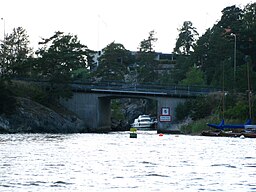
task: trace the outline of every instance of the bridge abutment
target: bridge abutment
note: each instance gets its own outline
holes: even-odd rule
[[[67,100],[62,99],[61,104],[68,109],[78,115],[78,117],[82,119],[84,122],[87,128],[92,132],[107,132],[111,130],[111,117],[110,98],[100,97],[96,94],[95,94],[74,93],[72,98]]]
[[[180,103],[182,103],[186,100],[179,98],[174,98],[158,97],[157,100],[158,103],[157,108],[158,112],[157,110],[158,117],[157,130],[159,132],[179,132],[179,130],[175,125],[176,118],[176,114],[175,110],[177,106]]]

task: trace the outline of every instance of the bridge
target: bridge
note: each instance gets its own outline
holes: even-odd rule
[[[157,101],[157,118],[158,116],[157,130],[172,129],[172,122],[175,122],[175,109],[178,104],[184,102],[188,98],[192,98],[207,95],[211,93],[221,91],[219,89],[208,87],[191,86],[169,85],[147,84],[134,84],[115,82],[102,82],[98,83],[72,83],[73,97],[68,100],[61,100],[62,105],[77,114],[85,123],[88,128],[93,132],[106,132],[111,130],[111,99],[124,98],[153,99]]]

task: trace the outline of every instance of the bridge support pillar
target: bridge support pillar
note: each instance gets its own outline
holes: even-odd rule
[[[67,100],[62,99],[61,102],[62,105],[67,108],[74,113],[85,122],[86,127],[92,132],[107,132],[111,130],[111,116],[110,100],[111,99],[98,97],[97,95],[93,94],[74,93],[72,98]]]
[[[98,110],[97,112],[99,117],[98,118],[97,129],[99,129],[101,131],[110,131],[111,129],[111,100],[108,98],[103,98],[99,97],[98,100]]]

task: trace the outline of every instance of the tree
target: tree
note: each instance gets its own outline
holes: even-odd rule
[[[1,75],[10,76],[8,77],[19,76],[25,76],[29,74],[30,72],[30,66],[28,62],[28,58],[31,57],[32,53],[32,48],[29,47],[29,43],[28,36],[26,32],[26,30],[21,27],[18,27],[13,29],[13,33],[9,35],[7,35],[1,45],[0,53],[0,57],[1,61],[0,60]]]
[[[200,68],[204,72],[205,76],[205,81],[207,85],[220,86],[221,88],[222,82],[222,78],[221,78],[223,71],[223,66],[225,63],[225,74],[227,78],[233,78],[233,75],[230,73],[234,70],[227,70],[234,65],[233,64],[231,57],[233,57],[233,43],[223,35],[223,29],[216,24],[212,29],[208,29],[205,34],[200,37],[194,47],[194,52],[191,53],[190,62],[191,62],[190,66],[196,66]],[[231,82],[233,81],[228,81]]]
[[[247,5],[244,10],[244,18],[243,16],[244,27],[242,28],[244,31],[243,40],[243,44],[242,49],[241,51],[245,54],[250,56],[252,60],[252,63],[254,71],[256,71],[256,53],[255,55],[256,49],[256,8],[256,3],[252,3]]]
[[[156,77],[157,73],[155,71],[156,65],[157,63],[155,59],[156,58],[156,54],[153,48],[154,46],[154,42],[158,41],[157,40],[157,38],[155,38],[155,30],[151,31],[150,30],[148,38],[143,40],[140,44],[139,51],[137,54],[136,59],[136,64],[138,65],[137,69],[138,75],[137,77],[139,82],[152,82],[156,81]]]
[[[191,67],[189,71],[186,74],[186,78],[181,81],[181,84],[184,85],[190,86],[191,85],[205,85],[204,76],[203,72],[199,69],[201,68]]]
[[[193,49],[195,41],[196,41],[196,36],[198,36],[198,31],[197,33],[195,26],[194,28],[191,21],[186,21],[182,24],[184,25],[179,29],[178,28],[179,33],[180,31],[179,36],[176,42],[176,46],[173,51],[179,54],[181,53],[182,54],[189,55],[191,50],[192,49]]]
[[[36,68],[38,72],[39,77],[48,80],[50,84],[47,90],[50,101],[54,101],[62,97],[67,97],[71,96],[71,90],[68,85],[72,79],[72,72],[80,68],[86,69],[88,65],[88,50],[87,46],[81,44],[77,37],[69,34],[64,36],[64,33],[58,31],[51,37],[47,39],[42,39],[43,41],[38,43],[44,46],[39,49],[36,53],[38,57],[37,62]]]
[[[204,75],[206,84],[217,87],[224,87],[225,91],[228,91],[228,95],[225,98],[225,117],[232,118],[241,118],[248,108],[246,106],[247,102],[246,93],[248,94],[248,87],[252,87],[251,90],[256,88],[252,86],[256,79],[256,73],[252,70],[255,65],[255,26],[256,3],[246,5],[244,10],[234,6],[227,7],[222,10],[222,16],[220,21],[211,28],[206,31],[196,42],[193,47],[194,51],[189,54],[186,60],[180,61],[180,59],[185,57],[178,58],[176,66],[177,73],[177,77],[181,77],[184,73],[187,77],[181,79],[180,83],[188,84],[197,79],[195,71],[191,74],[191,70],[185,73],[185,69],[191,69],[192,66],[195,66],[201,70]],[[212,102],[214,105],[211,111],[216,112],[217,107],[216,102]],[[202,103],[198,109],[203,109],[203,106],[207,106],[207,103]],[[195,112],[196,110],[192,108],[191,109],[187,107],[185,110]],[[249,78],[250,84],[247,86],[248,71],[250,75]],[[234,71],[239,78],[234,79]],[[234,61],[236,61],[236,72],[234,69]],[[237,91],[233,92],[233,91],[235,86]],[[195,114],[190,114],[192,118]],[[236,52],[236,58],[233,56]],[[192,105],[196,107],[196,103]],[[206,114],[208,113],[204,112],[202,113]]]
[[[8,115],[15,111],[16,105],[16,101],[14,93],[11,90],[8,84],[12,81],[10,81],[10,77],[19,76],[26,76],[29,72],[28,62],[28,58],[32,54],[32,50],[29,46],[28,36],[23,28],[19,27],[13,29],[13,33],[6,36],[0,46],[1,47],[0,52],[0,109],[0,114],[4,113]]]
[[[177,118],[178,120],[182,120],[189,117],[194,120],[198,120],[206,117],[210,115],[212,112],[217,103],[216,98],[215,98],[211,96],[206,96],[208,97],[202,97],[195,99],[190,99],[184,102],[185,103],[181,103],[175,108]]]
[[[241,28],[242,26],[243,10],[238,7],[237,8],[234,4],[233,6],[229,6],[223,9],[222,12],[221,20],[219,21],[217,25],[222,28],[225,32],[240,33]]]
[[[201,68],[205,75],[207,85],[209,85],[222,87],[222,77],[223,69],[225,72],[225,88],[234,88],[234,52],[234,42],[235,44],[234,36],[231,36],[231,33],[236,33],[237,56],[236,60],[237,66],[242,64],[243,57],[239,49],[241,42],[241,34],[240,36],[242,26],[241,17],[241,10],[235,6],[231,6],[226,8],[222,10],[222,14],[221,20],[210,29],[207,30],[197,41],[194,47],[194,52],[191,53],[191,59],[190,57],[191,65],[195,65]]]
[[[191,57],[187,55],[178,55],[177,57],[175,66],[173,70],[172,69],[173,83],[178,84],[180,83],[180,81],[186,78],[186,74],[187,72],[193,64],[190,59],[191,59]]]
[[[102,52],[103,52],[99,59],[99,65],[96,71],[96,76],[100,78],[101,78],[101,80],[111,81],[113,80],[124,81],[125,77],[125,76],[128,72],[127,68],[130,63],[131,65],[132,60],[132,56],[130,52],[131,51],[126,50],[124,46],[123,45],[118,43],[112,42],[104,48]]]
[[[143,41],[140,42],[139,51],[142,52],[154,52],[153,46],[154,48],[154,43],[158,40],[155,36],[155,34],[156,34],[154,30],[153,30],[149,32],[149,34],[148,38],[143,40]]]

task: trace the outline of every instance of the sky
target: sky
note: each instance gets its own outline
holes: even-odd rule
[[[156,52],[170,53],[172,52],[179,34],[177,29],[181,27],[184,21],[191,21],[201,36],[205,32],[207,28],[211,28],[217,21],[221,19],[221,12],[226,6],[236,5],[242,8],[252,1],[248,0],[147,0],[7,0],[0,0],[0,37],[2,41],[4,34],[10,34],[14,28],[21,27],[27,31],[31,45],[34,49],[38,49],[38,42],[43,38],[49,38],[57,31],[61,31],[67,34],[77,35],[80,42],[92,50],[99,50],[105,47],[112,42],[123,44],[125,48],[131,51],[137,51],[141,41],[148,38],[150,31],[154,30],[157,41],[154,48]]]

